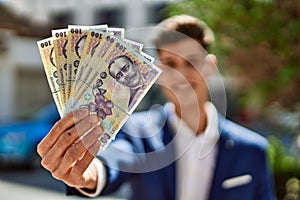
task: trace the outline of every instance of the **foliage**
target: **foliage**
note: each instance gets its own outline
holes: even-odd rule
[[[256,114],[262,114],[267,117],[275,123],[279,121],[294,134],[299,134],[300,98],[300,0],[213,0],[183,0],[169,5],[166,10],[169,16],[180,14],[190,14],[206,22],[211,28],[215,34],[216,41],[211,51],[217,55],[220,68],[223,74],[233,76],[238,83],[237,92],[240,109],[250,110]],[[299,198],[300,161],[298,157],[291,155],[278,138],[269,136],[270,146],[268,154],[274,174],[276,191],[278,199],[291,199],[289,195],[296,195],[290,192],[297,188]]]
[[[274,177],[275,182],[276,192],[278,199],[283,199],[283,197],[291,195],[290,193],[297,193],[294,195],[300,195],[299,183],[300,175],[300,160],[294,156],[291,155],[280,140],[274,136],[269,137],[270,146],[268,150],[268,154],[271,166],[273,171]]]
[[[262,113],[264,107],[275,101],[285,108],[289,109],[293,109],[297,102],[300,102],[300,42],[300,0],[289,0],[287,1],[277,0],[184,0],[179,2],[172,4],[166,9],[170,16],[183,13],[192,15],[201,19],[207,23],[215,31],[216,41],[213,52],[218,55],[220,65],[223,72],[239,78],[239,100],[240,106],[247,107]]]

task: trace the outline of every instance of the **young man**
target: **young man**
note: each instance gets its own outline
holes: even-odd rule
[[[208,55],[204,49],[208,48],[213,38],[212,33],[205,24],[190,16],[183,15],[170,18],[160,24],[155,43],[163,72],[159,82],[162,86],[162,91],[170,102],[164,107],[153,108],[149,111],[133,114],[115,140],[106,151],[100,153],[99,158],[94,158],[99,147],[97,139],[102,133],[102,129],[96,125],[98,121],[97,117],[91,115],[85,110],[79,110],[72,113],[58,122],[38,147],[38,151],[42,158],[42,165],[51,172],[53,176],[65,182],[68,186],[68,193],[91,196],[104,195],[116,191],[122,183],[129,182],[133,191],[130,198],[135,200],[142,199],[170,200],[177,199],[226,199],[231,200],[240,199],[247,200],[274,199],[273,183],[266,156],[267,140],[255,133],[223,118],[209,100],[209,92],[205,81],[216,71],[216,58],[212,55]],[[81,141],[77,139],[91,130]]]

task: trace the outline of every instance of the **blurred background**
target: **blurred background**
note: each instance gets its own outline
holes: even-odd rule
[[[49,195],[49,199],[64,199],[64,185],[58,181],[54,180],[39,164],[39,159],[35,153],[36,145],[47,133],[53,124],[59,117],[55,108],[46,78],[36,43],[39,40],[51,36],[51,29],[65,28],[69,24],[91,25],[104,23],[114,27],[123,27],[127,30],[145,27],[154,26],[166,17],[177,14],[190,14],[204,20],[215,32],[216,41],[210,52],[217,55],[227,94],[227,117],[249,128],[259,132],[270,141],[269,155],[271,166],[274,172],[276,192],[278,199],[300,199],[300,64],[300,0],[282,0],[184,0],[180,1],[162,0],[119,0],[111,1],[107,0],[97,1],[88,0],[84,1],[74,0],[0,0],[0,143],[0,190],[4,197],[15,199],[21,198],[14,191],[24,191],[22,198],[27,199]],[[147,109],[151,104],[163,102],[163,98],[157,95],[158,88],[154,87],[142,102],[138,110]],[[144,35],[135,35],[132,39],[146,44]],[[124,188],[119,193],[108,198],[123,198]]]

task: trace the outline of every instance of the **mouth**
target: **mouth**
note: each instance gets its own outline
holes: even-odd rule
[[[130,76],[126,77],[126,81],[128,81],[130,83],[135,80],[135,77],[133,76],[128,77]]]
[[[172,88],[177,91],[183,91],[187,92],[192,89],[193,89],[193,85],[190,83],[176,83],[178,84],[174,84]]]
[[[175,84],[170,88],[173,93],[176,97],[182,106],[193,105],[196,101],[197,103],[197,95],[194,88],[193,84],[189,83],[178,83],[176,84]]]

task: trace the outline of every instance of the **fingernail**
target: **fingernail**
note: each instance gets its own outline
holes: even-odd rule
[[[89,115],[89,111],[86,109],[80,109],[79,111],[79,115],[83,117],[85,117]]]
[[[96,115],[90,115],[89,120],[90,123],[97,123],[99,120],[98,116]]]
[[[98,136],[101,136],[103,133],[103,128],[101,126],[97,126],[96,125],[95,130]]]

